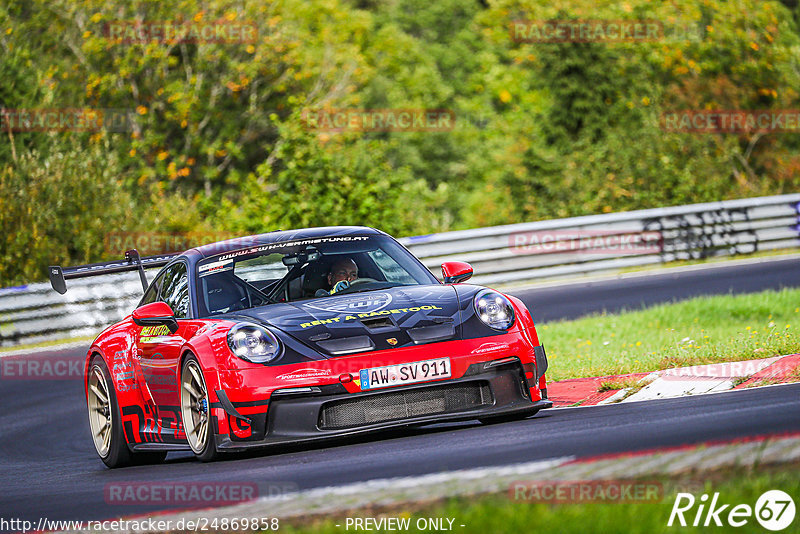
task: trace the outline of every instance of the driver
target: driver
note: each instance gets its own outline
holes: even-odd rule
[[[331,288],[330,292],[323,290],[319,290],[315,296],[332,295],[339,291],[343,290],[349,287],[350,283],[358,278],[358,267],[354,260],[350,258],[340,258],[331,264],[327,277],[328,284]]]

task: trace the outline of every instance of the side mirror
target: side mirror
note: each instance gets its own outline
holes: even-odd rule
[[[449,284],[456,283],[460,283],[465,281],[472,277],[473,273],[473,268],[469,263],[454,261],[443,263],[441,266],[444,283]]]
[[[133,311],[132,316],[134,323],[139,326],[156,326],[165,325],[173,335],[178,329],[178,324],[173,312],[169,305],[164,302],[154,302],[142,306]]]

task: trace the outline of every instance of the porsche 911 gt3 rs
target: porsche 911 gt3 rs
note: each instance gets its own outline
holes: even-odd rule
[[[332,227],[268,233],[201,246],[179,254],[141,258],[135,250],[127,251],[124,260],[70,268],[50,267],[51,286],[63,295],[67,279],[138,269],[145,293],[131,315],[104,330],[91,344],[85,363],[85,388],[90,426],[97,453],[108,467],[163,460],[168,451],[191,450],[201,460],[212,460],[222,452],[343,437],[394,427],[476,419],[486,423],[530,416],[551,405],[546,388],[547,359],[529,311],[521,301],[488,288],[462,283],[472,276],[472,267],[462,262],[442,263],[443,283],[395,239],[381,231],[363,227]],[[149,284],[144,268],[163,267]]]

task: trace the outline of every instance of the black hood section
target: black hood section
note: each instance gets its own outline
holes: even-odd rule
[[[338,356],[443,341],[462,339],[462,305],[452,285],[422,285],[397,287],[381,290],[332,296],[289,303],[275,304],[237,312],[236,316],[245,316],[280,330],[326,356]]]

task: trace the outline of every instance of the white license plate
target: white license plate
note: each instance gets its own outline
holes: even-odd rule
[[[426,361],[406,363],[360,370],[360,386],[362,390],[413,383],[451,377],[450,359],[445,357]]]

